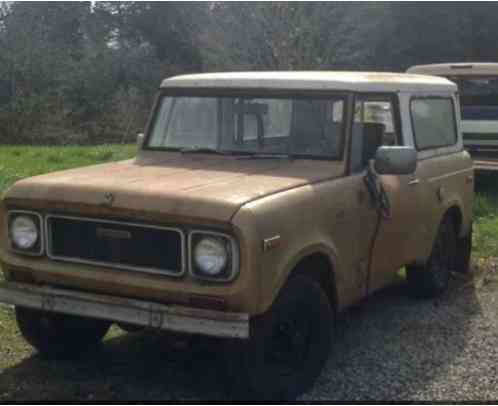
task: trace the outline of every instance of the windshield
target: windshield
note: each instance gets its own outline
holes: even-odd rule
[[[199,150],[226,153],[291,155],[296,156],[338,159],[341,155],[344,114],[344,98],[335,96],[324,98],[272,98],[164,96],[159,102],[148,137],[146,149]]]
[[[467,120],[498,120],[498,77],[494,76],[488,77],[474,77],[457,76],[448,78],[455,82],[459,87],[461,107],[462,119]]]

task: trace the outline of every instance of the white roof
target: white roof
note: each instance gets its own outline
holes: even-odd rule
[[[407,71],[408,73],[412,73],[433,75],[456,76],[479,76],[498,75],[498,63],[475,63],[470,62],[466,63],[455,63],[435,64],[419,65],[410,67]]]
[[[440,77],[399,73],[371,72],[308,71],[281,71],[277,72],[245,72],[211,73],[176,76],[165,80],[161,83],[161,88],[212,88],[216,89],[225,88],[282,89],[301,90],[317,90],[321,89],[334,90],[377,92],[418,91],[457,91],[456,85],[446,79]]]

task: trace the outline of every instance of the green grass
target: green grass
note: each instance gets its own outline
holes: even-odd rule
[[[498,257],[498,175],[494,174],[480,174],[477,176],[476,189],[476,193],[474,203],[474,225],[473,248],[473,255],[474,259],[484,259],[492,257]]]
[[[3,146],[0,146],[0,195],[8,187],[17,180],[27,177],[65,169],[112,161],[122,160],[134,157],[137,148],[133,145],[108,145],[89,147],[72,146],[58,147]]]

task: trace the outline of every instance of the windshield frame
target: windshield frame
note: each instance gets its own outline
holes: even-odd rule
[[[164,97],[208,97],[212,98],[225,97],[285,99],[320,99],[337,98],[343,100],[343,117],[341,133],[339,135],[338,153],[335,157],[320,155],[314,155],[294,153],[289,153],[289,158],[296,159],[302,159],[332,161],[343,161],[345,152],[346,140],[346,135],[349,127],[348,124],[350,113],[350,108],[353,92],[344,91],[318,90],[296,90],[276,89],[242,88],[227,89],[205,88],[200,87],[198,88],[161,88],[157,95],[145,129],[145,135],[142,149],[146,151],[181,152],[185,148],[169,147],[151,147],[149,144],[152,133],[152,129],[158,116],[161,102]],[[218,150],[202,152],[207,154],[234,155],[258,155],[258,152]],[[283,154],[274,154],[280,156]]]

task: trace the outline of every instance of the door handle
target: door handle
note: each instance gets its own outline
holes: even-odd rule
[[[420,183],[420,179],[419,178],[415,178],[411,180],[408,183],[409,186],[414,186],[419,184]]]

